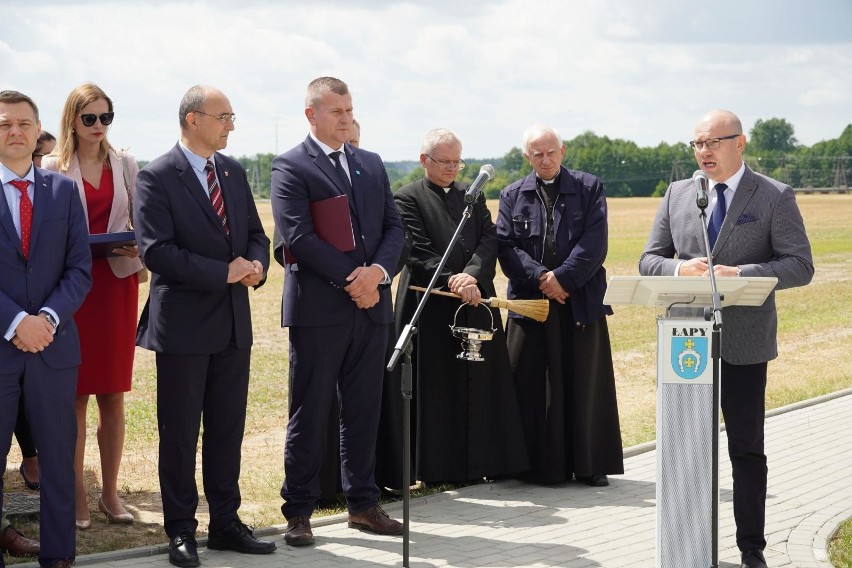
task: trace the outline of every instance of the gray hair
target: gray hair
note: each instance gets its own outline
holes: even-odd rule
[[[195,85],[188,90],[183,97],[180,103],[179,110],[179,122],[182,129],[188,128],[188,124],[186,120],[187,113],[198,111],[206,99],[208,89],[200,85]]]
[[[433,151],[438,145],[445,144],[458,144],[461,149],[462,144],[458,137],[450,130],[443,128],[436,128],[428,131],[424,136],[421,145],[420,154],[428,154]]]
[[[307,88],[305,99],[305,107],[312,108],[316,106],[324,95],[329,91],[339,95],[345,95],[350,94],[346,83],[333,77],[320,77],[311,81]]]
[[[523,136],[522,152],[526,155],[528,154],[529,146],[531,143],[543,137],[553,135],[561,145],[562,143],[562,139],[557,130],[549,126],[541,124],[535,124],[525,129]]]

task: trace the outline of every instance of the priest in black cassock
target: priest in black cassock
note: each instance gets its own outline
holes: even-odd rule
[[[465,483],[518,474],[528,469],[529,465],[500,313],[478,302],[495,294],[494,283],[497,254],[497,234],[484,198],[481,194],[435,286],[460,295],[462,300],[432,295],[420,317],[414,348],[413,447],[415,478],[430,484],[442,482]],[[464,193],[468,186],[454,181],[459,170],[465,166],[461,159],[462,145],[454,133],[443,128],[427,132],[421,146],[420,162],[425,171],[425,178],[397,189],[394,197],[412,246],[397,289],[397,328],[401,328],[410,318],[420,297],[409,290],[408,285],[427,286],[461,219],[465,208]],[[378,485],[399,489],[401,476],[401,425],[398,421],[400,400],[399,373],[386,375],[376,472]],[[463,348],[450,331],[455,319],[455,326],[483,329],[497,328],[493,339],[482,344],[483,362],[470,362],[456,358]]]
[[[607,252],[607,211],[603,182],[592,174],[566,169],[562,164],[566,148],[554,129],[538,125],[525,131],[523,152],[534,171],[501,191],[497,225],[500,264],[509,281],[508,299],[550,299],[550,312],[543,324],[511,313],[507,328],[508,346],[518,392],[532,468],[527,478],[545,484],[575,479],[591,486],[608,486],[607,474],[623,474],[623,459],[611,348],[606,319],[613,311],[602,302],[606,289],[606,274],[603,265]]]

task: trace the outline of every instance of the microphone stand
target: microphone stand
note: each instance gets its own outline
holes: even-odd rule
[[[718,554],[719,508],[719,445],[720,425],[721,351],[722,311],[721,302],[724,298],[718,291],[708,234],[706,210],[707,203],[698,202],[700,218],[711,286],[712,308],[704,308],[704,319],[708,321],[713,320],[711,355],[713,366],[713,402],[712,457],[711,488],[713,492],[713,498],[711,510],[711,531],[712,563],[710,568],[718,568],[719,564]]]
[[[399,362],[400,356],[404,353],[401,376],[401,390],[403,405],[403,454],[402,475],[403,497],[403,567],[409,568],[410,486],[411,448],[410,429],[410,410],[413,386],[412,381],[412,362],[411,357],[413,336],[417,333],[416,325],[424,308],[447,261],[450,253],[458,240],[463,228],[472,215],[473,202],[466,205],[461,220],[454,233],[428,285],[423,293],[420,301],[411,319],[402,330],[386,368],[388,372],[393,371]]]

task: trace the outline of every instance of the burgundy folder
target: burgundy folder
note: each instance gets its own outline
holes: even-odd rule
[[[338,251],[345,252],[351,251],[356,248],[347,195],[340,195],[331,198],[310,202],[310,208],[315,232],[319,238],[335,247]],[[284,250],[285,263],[292,264],[297,262],[296,258],[290,253],[285,245]]]

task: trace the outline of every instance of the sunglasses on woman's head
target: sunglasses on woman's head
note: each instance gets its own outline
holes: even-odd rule
[[[113,120],[114,116],[114,112],[107,112],[99,115],[91,114],[81,114],[80,117],[82,122],[84,126],[89,127],[93,126],[98,119],[99,119],[102,125],[106,126],[111,124]]]

